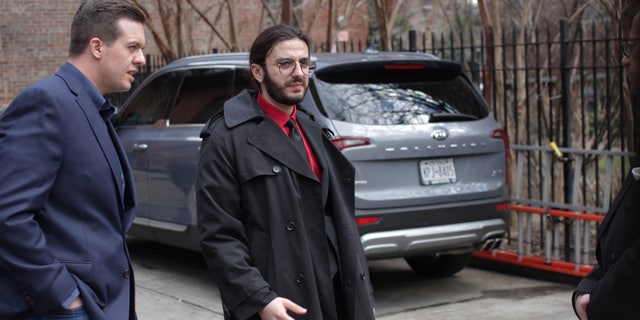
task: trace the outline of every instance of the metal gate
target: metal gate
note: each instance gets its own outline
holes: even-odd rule
[[[515,177],[513,195],[511,200],[512,218],[509,238],[499,249],[474,253],[476,257],[491,260],[580,277],[585,276],[592,268],[595,263],[595,245],[597,228],[607,211],[611,198],[619,188],[613,184],[618,183],[614,172],[617,167],[623,170],[628,160],[636,155],[631,152],[558,148],[552,141],[548,147],[512,145],[511,149],[515,156]],[[595,166],[604,166],[604,177],[598,177],[603,180],[601,206],[590,205],[578,192],[584,189],[582,185],[593,176],[585,176],[587,163],[586,159],[597,159]],[[552,185],[555,167],[562,171],[562,166],[554,166],[555,161],[570,162],[573,169],[571,203],[561,203],[552,201],[551,193],[554,189]],[[541,160],[539,164],[542,172],[541,191],[538,198],[523,197],[522,192],[526,178],[528,162],[531,158]]]

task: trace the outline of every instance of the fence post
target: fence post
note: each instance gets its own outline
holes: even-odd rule
[[[571,99],[570,51],[570,46],[568,36],[568,20],[564,18],[560,20],[560,33],[561,39],[560,43],[561,49],[561,103],[562,107],[563,137],[563,144],[565,148],[572,148],[572,124]],[[563,163],[564,189],[564,203],[572,203],[573,185],[573,180],[572,161],[568,160]],[[570,256],[570,248],[571,228],[565,224],[565,245],[567,250],[565,250],[565,257],[569,262]]]
[[[571,93],[570,58],[568,34],[568,19],[561,19],[560,24],[561,42],[560,40],[561,52],[561,89],[562,91],[561,96],[563,131],[563,146],[566,148],[572,148],[572,116],[570,103]],[[564,195],[565,203],[570,203],[571,201],[572,178],[571,161],[564,162]]]
[[[409,30],[408,38],[409,42],[409,51],[412,52],[416,52],[417,50],[417,35],[415,30]]]
[[[145,77],[151,74],[152,70],[152,63],[150,63],[151,59],[151,55],[150,54],[146,54],[145,58],[147,62],[145,65],[145,75],[144,75]]]

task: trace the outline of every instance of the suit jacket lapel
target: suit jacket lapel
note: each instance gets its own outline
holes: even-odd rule
[[[112,141],[118,157],[118,162],[120,165],[122,173],[122,179],[124,179],[123,194],[121,194],[124,210],[125,213],[135,206],[137,201],[136,197],[133,174],[126,156],[126,153],[118,138],[117,133],[111,122],[107,121],[108,132],[112,138]],[[130,217],[124,217],[132,221],[124,221],[127,223],[132,222],[134,218],[132,214]],[[110,164],[114,178],[117,171]],[[119,179],[115,181],[121,180]]]
[[[86,102],[79,101],[79,106],[83,111],[91,127],[95,137],[111,170],[112,176],[116,184],[116,189],[120,197],[121,212],[124,212],[123,175],[124,171],[122,167],[120,159],[117,152],[117,147],[109,133],[109,127],[110,123],[104,121],[97,111],[97,109],[92,110],[91,108],[95,108],[90,102],[84,101]]]
[[[124,202],[125,198],[120,184],[124,183],[123,178],[125,170],[122,166],[128,165],[127,161],[121,161],[118,152],[122,152],[118,148],[117,140],[113,141],[108,131],[110,129],[100,114],[89,94],[84,90],[83,86],[74,74],[69,70],[70,66],[65,65],[56,73],[67,83],[68,87],[76,97],[76,105],[82,112],[87,120],[108,164],[110,168],[114,183],[115,188],[121,200],[119,202],[120,212],[124,213],[125,209]]]

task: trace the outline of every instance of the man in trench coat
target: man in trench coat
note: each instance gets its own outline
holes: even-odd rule
[[[277,25],[262,32],[253,43],[250,54],[251,72],[259,91],[245,90],[225,103],[223,114],[215,115],[204,128],[197,182],[197,208],[203,255],[220,291],[226,319],[308,319],[321,320],[338,319],[373,319],[373,300],[366,262],[354,218],[354,168],[334,145],[321,126],[298,105],[307,90],[309,76],[315,65],[310,59],[308,37],[298,29],[285,25]],[[288,135],[294,135],[302,131],[304,151],[298,151]],[[290,117],[295,127],[286,126]]]

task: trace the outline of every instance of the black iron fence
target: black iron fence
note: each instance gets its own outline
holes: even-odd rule
[[[464,65],[470,77],[482,90],[495,118],[504,126],[511,140],[511,188],[514,216],[511,232],[512,245],[507,244],[506,251],[518,253],[512,257],[521,262],[524,256],[541,256],[540,266],[548,268],[553,260],[571,263],[569,273],[582,275],[587,271],[579,267],[592,265],[596,229],[599,219],[587,215],[603,215],[620,187],[622,180],[635,156],[637,130],[633,121],[637,116],[632,108],[626,88],[620,45],[619,30],[603,24],[583,25],[571,29],[566,20],[562,20],[557,27],[548,26],[545,30],[508,30],[502,34],[500,41],[486,41],[483,32],[437,35],[409,33],[405,39],[396,39],[401,49],[431,53],[445,59],[458,61]]]
[[[565,19],[554,26],[532,30],[503,29],[503,33],[496,40],[493,34],[487,39],[481,28],[438,35],[412,31],[393,40],[393,50],[431,53],[441,58],[461,62],[469,76],[483,93],[496,120],[507,130],[511,143],[511,192],[515,207],[541,208],[545,210],[562,210],[582,214],[603,214],[620,186],[622,179],[634,157],[637,131],[626,88],[618,28],[601,24],[570,26]],[[558,249],[560,260],[589,265],[589,259],[576,260],[576,251],[592,250],[590,234],[594,232],[596,223],[583,226],[579,233],[575,227],[583,220],[559,216],[551,219],[541,214],[539,219],[527,222],[532,229],[527,238],[540,253],[552,242]],[[339,52],[349,52],[375,49],[375,40],[364,42],[340,42],[330,46]],[[147,65],[138,73],[135,86],[151,73],[167,63],[157,56],[147,56]],[[523,230],[518,216],[517,223],[512,226],[512,238],[522,240],[519,230]],[[129,93],[110,96],[115,105],[123,103]],[[544,233],[552,222],[554,227],[565,226],[547,238]],[[313,51],[326,51],[326,44],[322,43],[314,46]],[[585,257],[594,255],[583,252]]]

